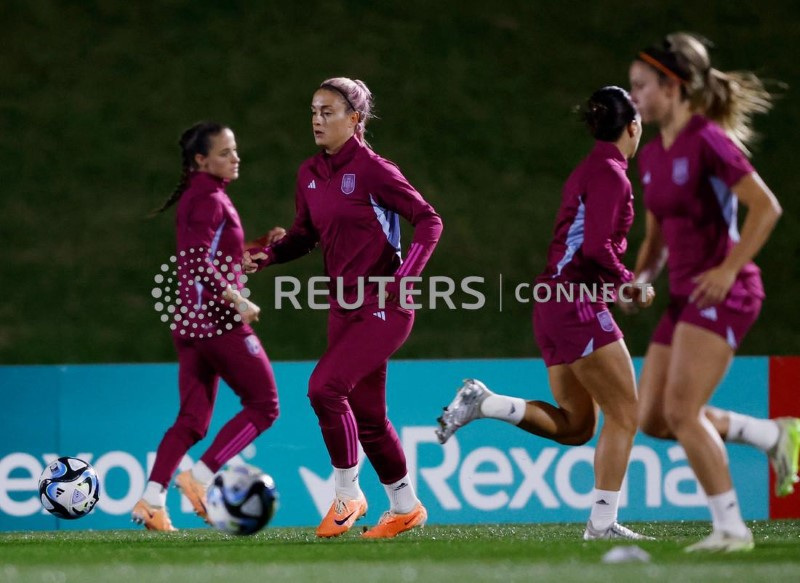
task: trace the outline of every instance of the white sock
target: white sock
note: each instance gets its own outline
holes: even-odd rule
[[[213,480],[215,474],[208,467],[204,462],[198,461],[192,466],[191,473],[195,480],[207,486],[210,485]]]
[[[351,468],[342,469],[338,468],[334,468],[335,480],[335,489],[336,497],[345,500],[355,500],[362,496],[362,492],[359,485],[358,476],[358,465]]]
[[[148,505],[156,507],[164,507],[166,504],[167,490],[160,484],[153,481],[148,481],[144,492],[142,498]]]
[[[593,527],[597,530],[604,530],[610,527],[617,519],[619,499],[620,491],[608,491],[595,488],[593,491],[593,501],[590,518]]]
[[[729,423],[729,428],[725,440],[734,443],[744,443],[755,447],[765,452],[769,451],[777,443],[779,436],[779,427],[777,423],[770,419],[760,419],[737,413],[728,411]]]
[[[398,514],[406,514],[412,511],[419,502],[407,473],[402,479],[391,484],[383,484],[390,501],[390,510]]]
[[[699,418],[700,423],[710,438],[719,450],[727,466],[729,462],[729,459],[726,446],[720,434],[710,419],[705,414],[701,414]]]
[[[492,418],[502,420],[517,426],[521,422],[524,416],[527,404],[524,399],[497,394],[493,394],[486,398],[481,405],[480,409],[481,413],[484,417]]]
[[[747,528],[742,518],[735,490],[732,489],[724,493],[708,497],[709,508],[712,516],[712,523],[714,531],[725,531],[732,534],[740,536],[746,536]]]

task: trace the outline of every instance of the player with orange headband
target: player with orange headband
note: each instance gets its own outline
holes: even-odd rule
[[[638,281],[653,282],[666,262],[669,272],[670,302],[653,335],[639,382],[640,422],[643,432],[658,438],[679,440],[708,499],[713,525],[713,534],[685,550],[728,551],[752,549],[753,535],[744,523],[730,475],[724,440],[754,445],[767,453],[775,469],[777,495],[791,494],[797,478],[800,443],[800,419],[760,419],[708,407],[708,402],[730,365],[736,350],[759,314],[764,294],[759,270],[752,260],[765,243],[782,211],[778,201],[747,159],[747,146],[753,138],[752,115],[770,110],[772,97],[758,78],[750,73],[726,73],[712,68],[705,40],[687,33],[673,33],[660,44],[640,52],[630,68],[631,95],[645,123],[657,124],[661,134],[642,148],[638,161],[646,209],[646,235],[639,251],[635,270]],[[741,202],[748,211],[740,233],[737,221],[737,207]]]

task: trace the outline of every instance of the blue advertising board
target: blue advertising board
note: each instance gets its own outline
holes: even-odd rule
[[[142,493],[159,441],[178,411],[177,364],[145,365],[8,366],[0,368],[0,512],[0,530],[75,529],[131,528],[130,511]],[[388,380],[389,415],[403,443],[411,477],[429,513],[429,523],[583,522],[589,513],[595,438],[584,446],[568,447],[534,436],[498,420],[479,420],[459,431],[444,447],[435,440],[436,418],[465,377],[480,378],[495,391],[534,400],[552,401],[543,362],[537,359],[391,361]],[[333,498],[333,474],[316,419],[306,397],[306,387],[314,362],[287,362],[274,364],[281,402],[281,418],[234,459],[257,466],[273,476],[280,492],[280,507],[272,524],[278,526],[309,526],[317,524]],[[637,435],[621,500],[622,520],[710,519],[704,498],[679,444]],[[58,520],[42,510],[37,493],[38,476],[50,460],[67,454],[93,463],[102,483],[100,503],[88,517],[75,521]],[[768,412],[768,357],[737,357],[712,404],[765,418]],[[751,448],[731,444],[728,448],[734,481],[746,519],[768,519],[768,469],[765,455]],[[240,408],[236,396],[222,383],[209,435],[187,453],[180,468],[189,468],[211,442],[214,434]],[[376,519],[388,505],[385,492],[366,461],[360,479]],[[169,512],[178,529],[204,526],[174,488],[168,495]]]

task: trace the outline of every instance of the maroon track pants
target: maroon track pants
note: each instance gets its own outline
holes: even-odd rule
[[[386,397],[386,375],[388,359],[407,339],[413,326],[414,312],[389,303],[381,311],[376,304],[369,304],[355,310],[348,310],[332,307],[329,316],[328,347],[311,375],[308,394],[312,406],[318,417],[324,440],[334,467],[343,469],[355,466],[358,461],[357,445],[359,441],[382,483],[389,484],[401,479],[407,472],[405,455],[395,429],[387,418]]]
[[[243,409],[225,425],[200,459],[215,473],[231,458],[238,453],[274,422],[279,412],[277,389],[271,365],[258,338],[246,324],[219,336],[206,339],[174,339],[179,361],[179,379],[180,409],[175,423],[166,432],[158,448],[150,480],[167,486],[186,451],[206,435],[211,420],[220,377],[224,379],[240,399]]]

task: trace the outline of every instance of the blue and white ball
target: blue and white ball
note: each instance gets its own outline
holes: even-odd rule
[[[76,519],[88,515],[99,500],[100,484],[96,473],[92,466],[83,460],[70,457],[61,457],[49,464],[39,478],[39,489],[40,501],[46,510],[57,517],[65,519]]]
[[[209,520],[213,526],[228,533],[238,535],[250,535],[257,532],[268,524],[278,506],[278,494],[273,479],[259,469],[245,465],[238,465],[225,469],[217,474],[207,492],[207,511]]]

